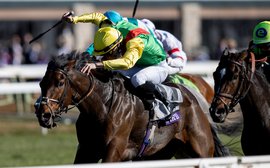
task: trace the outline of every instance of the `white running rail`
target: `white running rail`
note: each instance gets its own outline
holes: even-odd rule
[[[73,167],[80,168],[269,168],[270,166],[270,155],[265,155],[267,156],[260,156],[238,157],[226,157],[216,158],[194,159],[186,159],[170,160],[148,161],[129,162],[115,163],[90,164],[78,165],[72,165],[50,166],[41,166],[37,168],[69,168]]]

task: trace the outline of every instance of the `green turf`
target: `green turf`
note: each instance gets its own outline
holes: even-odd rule
[[[241,146],[241,142],[240,144],[241,137],[240,135],[236,136],[230,136],[223,134],[221,134],[219,135],[221,140],[222,140],[223,144],[224,145],[229,148],[230,152],[233,156],[243,156],[243,152]]]
[[[10,117],[6,117],[0,116],[0,167],[28,166],[38,166],[55,165],[59,165],[72,164],[76,153],[77,142],[75,128],[74,124],[69,125],[61,124],[57,127],[49,130],[47,135],[42,135],[41,130],[36,118],[30,118]],[[235,136],[235,137],[224,135],[219,135],[223,143],[230,148],[233,156],[239,156],[243,155],[240,144],[240,136]]]
[[[0,132],[0,167],[21,166],[32,166],[51,165],[55,165],[72,164],[76,153],[77,140],[74,125],[67,126],[62,124],[58,127],[53,129],[49,131],[47,135],[41,135],[41,129],[38,125],[37,121],[24,121],[16,120],[16,123],[12,120],[6,121],[0,120],[0,125],[2,126]]]

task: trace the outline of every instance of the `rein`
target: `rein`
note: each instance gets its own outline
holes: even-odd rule
[[[62,74],[66,77],[65,82],[65,86],[63,95],[58,99],[60,100],[50,98],[48,97],[42,97],[41,102],[43,104],[48,106],[50,110],[51,114],[55,114],[55,116],[60,117],[60,116],[63,112],[67,113],[66,112],[76,107],[86,99],[92,92],[95,86],[95,84],[93,84],[92,88],[90,84],[89,83],[89,87],[86,93],[77,103],[72,100],[73,104],[74,104],[73,106],[68,108],[63,105],[63,101],[67,93],[68,84],[70,87],[70,81],[71,81],[67,73],[63,70],[58,68],[58,69],[54,71]],[[53,111],[51,107],[49,106],[49,102],[51,102],[59,104],[59,107],[57,111]],[[79,95],[78,91],[75,88],[76,95]],[[93,75],[89,75],[89,80],[89,81],[93,81],[92,80],[90,77]],[[53,71],[52,69],[51,71]]]
[[[249,78],[247,75],[248,68],[245,66],[245,62],[243,60],[242,64],[236,61],[232,60],[230,60],[230,62],[240,67],[241,71],[241,73],[240,78],[242,78],[242,80],[240,79],[238,80],[241,80],[240,84],[238,84],[236,91],[236,93],[234,94],[220,93],[215,96],[215,98],[221,100],[225,107],[228,112],[233,112],[233,108],[237,105],[238,102],[244,98],[247,94],[251,86],[255,70],[255,58],[254,53],[250,52],[250,54],[251,60],[250,58],[251,66],[251,72]],[[229,105],[222,99],[223,97],[231,100],[230,104]],[[246,89],[243,87],[246,81],[248,81],[248,85]]]

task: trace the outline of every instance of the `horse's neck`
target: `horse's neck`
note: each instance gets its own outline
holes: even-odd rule
[[[95,78],[94,91],[93,96],[91,96],[95,99],[98,99],[100,104],[104,105],[108,104],[109,101],[113,98],[114,90],[113,81],[111,80],[107,82],[102,82],[99,80]]]
[[[251,86],[247,94],[240,103],[242,111],[243,111],[243,116],[245,120],[252,120],[250,121],[245,121],[248,122],[255,122],[256,120],[260,123],[267,125],[270,129],[270,124],[269,120],[270,112],[269,113],[270,105],[270,96],[269,98],[270,92],[270,87],[268,82],[264,75],[260,70],[256,70],[253,77]]]
[[[125,89],[123,82],[119,79],[109,79],[109,80],[105,82],[93,76],[92,82],[93,91],[85,101],[86,102],[83,103],[87,105],[86,110],[88,113],[90,110],[91,114],[93,112],[98,113],[98,115],[104,114],[105,115],[111,111],[112,105],[118,99],[127,95],[125,94],[129,92]]]
[[[78,71],[74,70],[75,71],[70,71],[70,82],[71,86],[73,89],[73,101],[77,103],[79,103],[77,107],[81,113],[90,113],[94,115],[99,115],[106,112],[103,110],[106,105],[107,100],[108,101],[112,94],[112,87],[110,82],[104,83],[99,80],[93,76],[87,76],[83,74]]]
[[[249,97],[253,97],[255,101],[254,102],[254,103],[259,102],[261,102],[257,100],[261,100],[265,102],[270,105],[270,99],[268,95],[270,95],[270,85],[266,78],[266,77],[263,72],[259,69],[260,70],[256,70],[252,79],[252,83],[249,91],[248,94]]]

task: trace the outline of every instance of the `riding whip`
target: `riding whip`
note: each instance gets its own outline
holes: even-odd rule
[[[137,8],[139,1],[140,0],[136,0],[135,5],[133,11],[132,17],[134,18],[134,17],[136,13]]]
[[[30,44],[34,41],[40,38],[45,34],[57,26],[62,23],[62,19],[59,21],[50,28],[44,32],[40,34],[31,40],[29,43]],[[74,13],[75,12],[71,11],[65,16],[67,17],[73,15]]]

